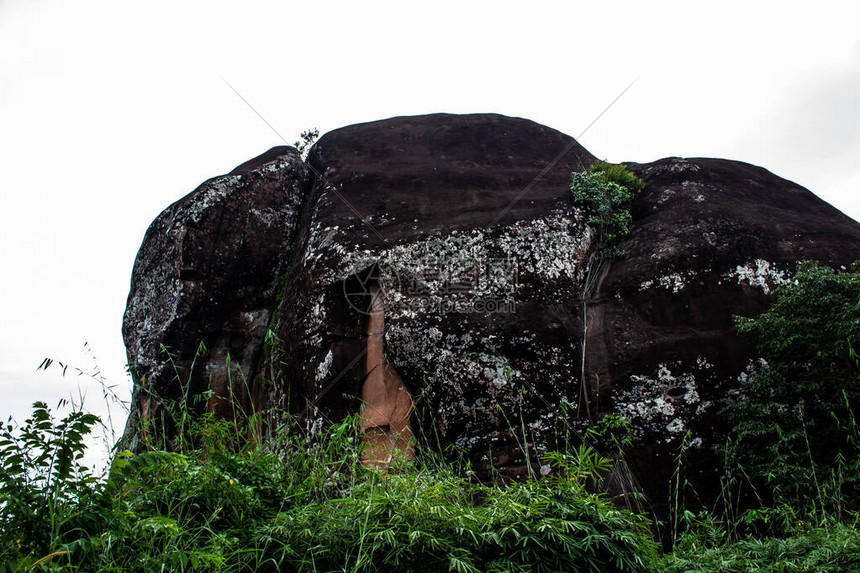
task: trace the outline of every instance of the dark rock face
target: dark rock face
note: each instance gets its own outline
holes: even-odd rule
[[[626,455],[635,477],[658,507],[664,501],[673,457],[683,444],[690,463],[687,477],[706,486],[716,478],[710,447],[722,430],[717,412],[757,362],[753,351],[732,333],[732,314],[753,315],[766,309],[774,286],[789,279],[799,259],[817,259],[836,268],[860,257],[860,226],[802,188],[757,167],[733,161],[671,158],[631,167],[647,184],[634,201],[631,234],[621,246],[627,255],[604,266],[595,289],[583,294],[586,262],[595,245],[583,214],[573,205],[569,189],[570,172],[586,168],[595,158],[568,136],[526,120],[493,115],[436,115],[393,119],[343,128],[325,135],[312,149],[306,167],[291,148],[278,148],[201,187],[165,211],[149,229],[136,264],[124,327],[130,362],[136,370],[135,416],[150,417],[157,404],[142,387],[160,397],[180,392],[159,345],[174,349],[179,367],[188,369],[201,339],[208,347],[200,374],[192,375],[191,393],[213,390],[206,407],[226,416],[226,399],[239,395],[250,410],[286,409],[306,420],[309,428],[359,410],[367,387],[371,291],[384,293],[384,315],[373,319],[384,326],[385,379],[402,381],[414,403],[411,427],[421,438],[454,445],[472,459],[516,477],[566,431],[578,432],[605,413],[619,413],[635,423],[638,444]],[[227,380],[226,353],[235,372]],[[263,353],[263,339],[269,336],[271,352]]]
[[[123,334],[135,382],[132,410],[125,436],[126,445],[135,448],[139,438],[135,424],[141,419],[155,419],[164,405],[164,398],[175,400],[183,395],[202,396],[197,405],[228,419],[234,416],[234,405],[247,411],[263,404],[263,391],[252,375],[261,368],[263,342],[277,296],[278,281],[286,267],[297,216],[307,180],[307,170],[294,148],[276,148],[227,175],[213,178],[163,211],[148,230],[135,263],[128,302],[123,323]],[[208,351],[197,354],[201,342],[205,343]]]
[[[562,324],[575,319],[581,258],[586,254],[590,240],[584,220],[570,202],[569,173],[594,159],[570,137],[531,122],[496,116],[435,116],[390,120],[340,129],[324,136],[312,151],[308,162],[318,173],[298,229],[297,251],[279,313],[278,339],[283,341],[280,372],[290,383],[276,383],[277,403],[320,405],[322,415],[336,418],[358,409],[363,380],[367,300],[343,295],[363,292],[362,279],[375,268],[386,291],[385,352],[416,401],[419,417],[435,419],[421,429],[475,453],[486,454],[486,445],[512,453],[510,427],[524,408],[533,419],[551,415],[551,397],[564,395],[571,373],[579,367],[574,341]],[[505,312],[487,312],[476,305],[511,300],[514,304]],[[534,387],[522,405],[525,384]],[[516,198],[540,175],[524,197]]]
[[[684,444],[688,476],[696,483],[712,480],[715,465],[711,446],[725,434],[718,413],[745,378],[759,365],[752,348],[734,334],[732,315],[755,316],[767,308],[773,288],[790,279],[798,261],[811,258],[838,269],[860,257],[860,225],[799,186],[758,167],[732,160],[667,158],[648,164],[628,166],[647,183],[633,204],[631,233],[621,246],[627,255],[611,263],[589,306],[591,329],[588,340],[587,369],[592,392],[611,409],[632,421],[641,442],[628,458],[637,477],[656,505],[669,501],[668,486],[675,465],[674,458]],[[700,494],[714,493],[706,487]]]

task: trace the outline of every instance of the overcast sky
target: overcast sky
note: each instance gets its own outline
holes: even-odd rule
[[[323,132],[349,124],[395,116],[440,112],[493,112],[532,119],[576,137],[635,79],[635,84],[579,140],[592,154],[610,161],[649,161],[670,155],[722,157],[755,163],[806,187],[853,218],[860,218],[860,8],[853,2],[778,3],[728,2],[431,2],[422,7],[409,2],[144,2],[0,0],[0,393],[0,416],[23,418],[36,398],[52,403],[76,390],[82,379],[35,372],[44,356],[91,368],[83,343],[87,340],[106,377],[126,396],[130,391],[120,330],[134,257],[150,222],[163,209],[205,181],[282,142],[225,83],[225,79],[291,143],[302,130],[315,126]],[[102,412],[97,392],[85,383],[90,409]]]

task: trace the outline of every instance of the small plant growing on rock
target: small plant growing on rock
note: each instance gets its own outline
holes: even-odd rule
[[[638,193],[644,186],[643,180],[639,178],[628,170],[623,164],[614,164],[599,160],[596,160],[589,168],[589,172],[598,176],[607,183],[614,183],[622,187],[632,193]]]
[[[311,147],[319,137],[320,134],[318,129],[315,126],[314,128],[301,132],[300,139],[294,142],[293,145],[297,150],[303,159],[307,159],[307,155]]]
[[[610,256],[618,256],[624,253],[616,246],[620,239],[629,233],[629,226],[632,220],[629,205],[635,195],[644,185],[643,181],[631,173],[622,165],[616,165],[597,160],[587,171],[573,173],[570,187],[576,205],[584,209],[589,216],[588,223],[596,234],[597,251]]]
[[[633,427],[630,421],[618,414],[608,413],[603,416],[592,425],[587,431],[586,437],[594,443],[595,447],[601,452],[620,453],[625,448],[632,444],[633,440]]]

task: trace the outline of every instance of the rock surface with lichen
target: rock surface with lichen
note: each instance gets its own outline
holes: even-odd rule
[[[625,455],[636,480],[657,505],[665,501],[673,457],[683,448],[689,461],[688,479],[713,492],[717,472],[710,448],[724,432],[719,412],[757,357],[732,330],[732,314],[752,316],[767,308],[774,288],[790,279],[798,261],[811,258],[837,268],[860,257],[860,226],[803,188],[752,165],[727,160],[670,158],[627,166],[646,182],[633,202],[631,232],[620,246],[625,254],[604,266],[593,290],[583,293],[587,258],[596,246],[585,216],[573,203],[569,188],[570,172],[587,168],[595,158],[569,136],[527,120],[491,115],[436,115],[398,118],[340,128],[321,137],[304,163],[291,148],[278,148],[197,189],[161,214],[148,231],[136,263],[123,330],[136,384],[132,422],[151,417],[182,392],[203,396],[194,407],[226,416],[231,400],[275,423],[289,412],[311,430],[360,409],[361,388],[368,374],[365,360],[370,284],[382,289],[385,300],[384,356],[415,402],[411,423],[419,441],[452,445],[485,473],[491,466],[512,477],[526,476],[541,452],[554,447],[561,436],[579,434],[606,412],[618,414],[633,422],[635,441]],[[141,426],[131,422],[125,440],[134,444]]]

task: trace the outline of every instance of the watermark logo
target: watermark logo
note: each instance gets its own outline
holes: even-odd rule
[[[399,292],[401,289],[400,274],[394,266],[388,264],[383,261],[375,262],[356,265],[353,271],[347,279],[343,281],[343,288],[345,299],[350,307],[361,314],[369,314],[371,309],[372,297],[377,296],[382,297],[382,303],[386,303],[386,293]]]

